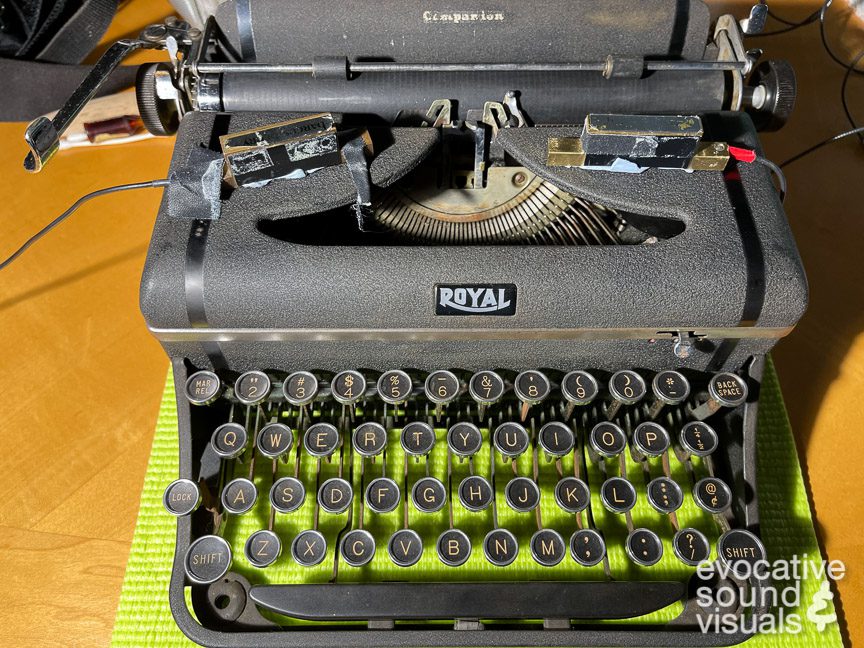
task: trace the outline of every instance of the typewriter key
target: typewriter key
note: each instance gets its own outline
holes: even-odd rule
[[[221,498],[222,505],[225,511],[236,515],[240,515],[249,511],[254,505],[257,499],[258,494],[256,486],[249,480],[245,478],[236,478],[227,484],[222,491]]]
[[[250,406],[258,405],[266,400],[270,392],[271,386],[271,382],[268,376],[264,373],[260,371],[249,371],[239,376],[234,385],[234,392],[236,397],[242,404]]]
[[[627,438],[622,428],[615,424],[610,422],[601,422],[594,426],[589,436],[589,441],[592,448],[602,457],[611,458],[618,456],[627,446]]]
[[[477,475],[472,475],[463,479],[460,484],[458,489],[458,493],[460,501],[465,508],[471,511],[481,511],[486,509],[492,502],[494,495],[492,488],[488,480],[481,476]]]
[[[382,425],[372,422],[367,422],[358,426],[353,433],[353,447],[361,456],[368,457],[374,457],[380,454],[385,449],[387,442],[387,431]]]
[[[568,403],[565,413],[565,419],[569,418],[576,406],[582,406],[590,404],[597,396],[599,392],[599,384],[593,375],[585,371],[573,371],[565,375],[561,383],[561,391],[562,395]]]
[[[501,528],[491,530],[485,537],[483,544],[484,555],[488,561],[494,565],[503,567],[511,564],[516,558],[518,554],[518,542],[513,533],[508,530]]]
[[[388,370],[381,375],[377,383],[377,390],[381,399],[387,403],[397,405],[406,401],[411,394],[413,387],[412,381],[408,374],[400,370]]]
[[[526,429],[518,423],[512,422],[505,422],[497,427],[494,433],[493,438],[494,446],[505,458],[516,459],[526,451],[530,445],[530,437]]]
[[[637,403],[645,396],[647,389],[644,379],[637,373],[631,370],[622,370],[613,374],[609,382],[608,386],[610,394],[615,401],[607,408],[606,413],[608,419],[613,419],[622,405],[633,405]]]
[[[690,453],[699,457],[704,457],[709,455],[715,451],[719,444],[718,436],[715,430],[706,423],[699,421],[693,421],[685,424],[682,428],[679,438],[682,447]]]
[[[254,533],[247,539],[244,549],[244,553],[247,560],[252,566],[259,568],[265,568],[274,563],[278,558],[281,553],[281,542],[279,538],[273,531],[267,530],[259,530]]]
[[[482,446],[483,441],[482,434],[477,426],[471,423],[464,422],[460,422],[455,424],[448,430],[447,439],[448,446],[455,455],[462,457],[470,457],[477,453]]]
[[[310,426],[307,430],[304,437],[304,448],[309,455],[320,458],[327,457],[333,454],[339,446],[341,441],[341,437],[336,427],[328,423],[317,423]]]
[[[557,458],[561,457],[569,453],[573,448],[575,444],[575,437],[571,428],[564,423],[556,422],[551,422],[544,425],[539,431],[538,442],[545,453],[550,456]]]
[[[708,383],[709,400],[691,411],[694,418],[701,420],[706,418],[724,407],[733,408],[745,403],[748,396],[748,389],[746,381],[738,375],[728,372],[723,372],[713,376]]]
[[[165,490],[163,496],[163,505],[167,512],[178,517],[187,515],[191,513],[199,506],[201,499],[199,488],[195,483],[187,479],[178,479],[169,484]]]
[[[232,561],[232,554],[230,546],[223,538],[213,535],[206,535],[197,539],[189,546],[184,559],[184,569],[189,580],[197,584],[210,584],[220,579],[227,573]]]
[[[555,491],[555,498],[556,502],[561,509],[567,512],[575,514],[584,510],[588,505],[590,501],[590,492],[586,483],[580,479],[573,477],[565,477],[556,484]]]
[[[684,528],[676,532],[672,544],[675,555],[684,563],[690,566],[697,566],[707,561],[710,557],[710,544],[704,534],[697,530],[692,528]]]
[[[406,453],[417,457],[426,456],[431,452],[436,440],[435,432],[431,426],[423,422],[411,422],[403,428],[400,439],[402,447]]]
[[[222,388],[221,382],[218,376],[214,373],[210,371],[198,371],[190,376],[185,383],[185,395],[190,404],[201,406],[209,405],[217,400],[221,392]]]
[[[722,534],[717,543],[718,556],[731,571],[740,578],[747,578],[755,574],[759,575],[763,570],[756,564],[767,560],[767,555],[765,549],[759,538],[751,532],[743,529],[732,529]]]
[[[436,551],[441,562],[448,566],[457,567],[463,564],[469,559],[472,548],[471,542],[468,536],[462,531],[458,529],[449,529],[441,533],[436,542]]]
[[[636,448],[641,454],[650,457],[658,457],[668,450],[671,442],[669,435],[665,428],[658,424],[653,422],[643,422],[636,427],[633,433],[633,441]]]
[[[635,506],[637,499],[637,494],[635,488],[631,482],[621,477],[611,477],[604,482],[601,487],[601,500],[606,508],[612,512],[617,513],[625,513],[631,510]]]
[[[347,510],[351,504],[353,497],[353,488],[349,482],[341,478],[332,478],[325,481],[321,486],[318,493],[317,500],[320,507],[327,512],[334,514],[340,514]]]
[[[235,423],[227,423],[218,427],[214,432],[211,438],[211,445],[218,456],[224,459],[234,459],[239,457],[244,453],[247,442],[247,433],[244,427]]]
[[[530,540],[530,546],[532,557],[538,564],[548,567],[554,566],[560,563],[563,559],[566,553],[566,546],[562,537],[554,529],[541,529],[534,533]]]
[[[365,492],[365,500],[367,505],[373,512],[380,513],[387,513],[396,509],[400,501],[401,496],[399,486],[391,479],[384,477],[372,480],[368,485]]]
[[[477,402],[481,404],[492,404],[498,401],[502,397],[505,390],[505,385],[503,380],[500,375],[493,371],[484,370],[473,374],[469,382],[469,392],[472,398]]]
[[[291,554],[295,561],[300,565],[306,567],[314,566],[322,562],[326,555],[327,549],[327,545],[325,537],[318,530],[306,530],[299,533],[295,538],[291,546]]]
[[[447,491],[443,483],[435,477],[424,477],[417,481],[413,486],[411,496],[415,507],[418,511],[423,512],[430,513],[438,511],[446,504],[447,498]]]
[[[298,509],[303,505],[306,495],[305,487],[298,479],[291,477],[283,477],[276,481],[270,489],[269,497],[271,505],[275,510],[281,513],[290,513]]]
[[[746,382],[739,376],[733,373],[724,372],[717,374],[709,381],[708,388],[710,397],[720,406],[729,408],[736,407],[746,402],[748,394],[748,388]]]
[[[315,398],[318,392],[318,380],[312,373],[305,371],[300,371],[290,374],[283,383],[283,389],[286,400],[291,404],[297,406],[303,406],[312,402]]]
[[[436,370],[428,375],[424,385],[424,390],[427,398],[433,403],[437,405],[446,405],[455,399],[458,395],[461,387],[460,382],[456,375],[449,371],[445,370]]]
[[[485,370],[473,374],[468,385],[469,393],[475,402],[479,405],[478,418],[482,419],[487,406],[495,403],[503,396],[505,389],[505,384],[500,375],[493,371]]]
[[[256,441],[257,448],[262,455],[270,458],[277,459],[285,456],[292,449],[294,440],[293,431],[287,426],[280,423],[271,423],[264,426],[258,434]]]
[[[683,493],[679,485],[670,478],[664,476],[656,478],[649,483],[647,487],[647,498],[652,507],[661,513],[671,513],[679,509],[683,503]]]
[[[344,561],[349,565],[353,567],[361,567],[367,564],[373,559],[376,549],[376,543],[372,534],[365,530],[359,529],[354,529],[345,534],[340,543],[340,553]]]
[[[516,395],[523,404],[521,414],[522,420],[525,420],[529,408],[543,401],[549,394],[551,390],[551,386],[549,380],[542,372],[535,370],[528,370],[517,375],[514,381],[513,388]]]
[[[412,566],[418,562],[422,556],[423,550],[423,543],[418,533],[410,529],[402,529],[395,532],[391,537],[387,546],[388,555],[393,563],[401,567],[408,567]]]
[[[532,479],[525,477],[515,477],[509,481],[505,487],[505,499],[507,503],[514,511],[521,512],[527,512],[536,508],[540,500],[540,491],[536,482]]]
[[[718,514],[722,513],[730,507],[732,499],[731,491],[726,483],[717,478],[712,477],[708,477],[697,482],[693,489],[693,496],[696,503],[699,507],[708,512],[714,514]]]
[[[366,389],[366,381],[364,376],[360,372],[353,370],[343,371],[336,375],[331,383],[331,392],[335,400],[344,405],[353,405],[364,396]]]
[[[582,566],[589,567],[596,565],[602,561],[606,553],[606,548],[605,543],[600,533],[593,529],[582,529],[577,531],[571,536],[570,543],[570,551],[574,560]]]
[[[638,564],[644,566],[651,566],[657,563],[662,558],[663,552],[663,545],[658,535],[654,532],[648,529],[642,528],[637,528],[628,535],[625,545],[626,552],[633,561]]]
[[[685,401],[688,397],[690,393],[690,384],[686,377],[678,371],[670,370],[665,370],[656,374],[652,382],[652,389],[655,399],[648,413],[648,417],[652,419],[658,415],[665,405],[677,405]]]

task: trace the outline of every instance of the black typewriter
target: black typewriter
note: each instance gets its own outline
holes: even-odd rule
[[[180,473],[164,492],[164,506],[179,522],[169,604],[183,633],[208,646],[594,646],[727,645],[749,637],[700,632],[699,618],[711,612],[695,592],[730,582],[746,593],[764,586],[751,567],[768,556],[760,538],[755,448],[756,418],[764,356],[795,325],[805,309],[808,285],[769,169],[761,163],[757,130],[781,126],[794,101],[795,80],[788,64],[745,51],[743,38],[762,29],[764,4],[741,23],[727,15],[714,22],[700,0],[498,2],[483,10],[454,11],[449,3],[386,0],[369,5],[237,0],[224,3],[201,31],[174,20],[112,47],[64,112],[30,125],[28,166],[36,171],[50,156],[67,119],[127,53],[138,48],[166,48],[170,61],[142,66],[137,88],[142,117],[152,133],[178,135],[167,188],[154,230],[141,288],[141,311],[172,360],[179,419]],[[722,613],[759,616],[765,609],[731,604]]]

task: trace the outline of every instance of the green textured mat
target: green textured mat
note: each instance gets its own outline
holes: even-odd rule
[[[169,610],[167,594],[174,548],[175,520],[161,509],[162,490],[177,476],[176,406],[170,373],[162,402],[112,639],[113,646],[164,646],[193,645],[177,628]],[[763,538],[771,560],[806,554],[817,561],[819,553],[794,444],[773,367],[768,363],[762,391],[758,436],[760,508]],[[307,503],[291,516],[278,515],[274,529],[286,543],[281,559],[264,571],[251,568],[236,551],[233,569],[257,582],[325,582],[333,569],[327,562],[313,569],[296,566],[287,553],[287,543],[299,529],[312,527],[312,497],[307,497]],[[823,581],[813,577],[802,582],[799,609],[783,609],[784,615],[797,614],[801,620],[799,633],[777,632],[758,635],[746,646],[843,646],[836,622],[828,623],[822,631],[808,619],[808,611]],[[673,578],[689,571],[675,559],[666,538],[663,560],[652,568],[635,567],[624,554],[623,543],[611,541],[608,553],[615,578]],[[481,537],[469,531],[489,526],[478,522],[478,513],[468,513],[455,506],[455,525],[470,532],[475,549],[470,560],[457,570],[477,579],[501,577],[500,569],[489,565],[478,550]],[[234,546],[267,523],[266,490],[262,488],[258,506],[245,516],[232,518],[225,535]],[[536,565],[523,545],[515,564],[507,569],[509,578],[536,578],[551,573]],[[429,545],[420,563],[413,568],[432,581],[452,577],[454,569],[441,566]],[[594,579],[602,577],[602,567],[581,568],[569,558],[553,569],[555,578]],[[686,498],[687,503],[678,513],[682,526],[692,526],[709,532],[713,522]],[[411,508],[411,526],[426,539],[433,528],[441,529],[445,513],[420,515]],[[499,506],[499,523],[523,537],[534,516],[524,516]],[[368,520],[367,527],[378,537],[396,530],[402,510]],[[372,566],[379,578],[394,578],[403,574],[379,548]],[[340,516],[322,516],[320,529],[329,538],[344,525],[347,513]],[[819,600],[810,612],[813,620],[825,619],[834,611],[830,600]],[[544,525],[553,527],[568,515],[553,507],[543,507]],[[642,497],[633,513],[634,523],[656,517]],[[612,527],[617,521],[600,519],[609,515],[596,499],[592,505],[599,526]],[[446,468],[446,453],[431,456],[431,472],[439,476]],[[388,455],[388,475],[398,475],[402,464],[401,453]],[[363,569],[340,568],[340,581],[364,578]],[[677,609],[666,609],[652,615],[646,620],[661,620],[675,616]],[[673,464],[673,477],[682,484],[687,482],[678,463]],[[256,484],[269,478],[268,466],[256,471]],[[520,474],[528,474],[531,460],[525,456],[520,464]],[[488,449],[478,459],[479,466],[488,465]],[[466,469],[465,465],[454,467],[454,479]],[[326,466],[327,476],[335,476],[335,465]],[[631,475],[636,475],[636,465],[630,465]],[[773,615],[779,621],[779,609]]]

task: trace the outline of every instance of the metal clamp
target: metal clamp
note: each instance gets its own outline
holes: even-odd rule
[[[767,4],[761,3],[757,3],[752,7],[748,18],[743,19],[739,22],[741,29],[745,35],[755,35],[759,34],[763,31],[767,20],[769,8]]]
[[[718,50],[718,61],[738,63],[742,67],[730,71],[733,82],[729,110],[741,110],[744,88],[744,77],[750,73],[761,51],[749,52],[745,50],[741,25],[732,15],[727,14],[719,17],[716,24],[714,37]],[[752,27],[748,26],[748,29],[755,29],[757,25],[752,22]]]
[[[453,109],[451,100],[447,99],[436,99],[430,106],[426,114],[425,122],[434,128],[449,127],[453,125],[453,118],[452,120]]]

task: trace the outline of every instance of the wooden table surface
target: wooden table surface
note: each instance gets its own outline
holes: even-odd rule
[[[101,198],[82,209],[0,274],[0,393],[2,397],[0,472],[0,572],[6,579],[0,617],[0,644],[11,646],[108,644],[133,531],[151,441],[168,362],[137,310],[139,279],[161,191],[144,190]],[[849,574],[839,585],[847,641],[864,642],[864,609],[861,474],[859,449],[864,417],[864,239],[862,225],[864,194],[864,148],[849,137],[789,167],[787,209],[809,276],[812,303],[800,326],[776,348],[775,356],[817,519],[817,529],[827,556],[847,562]],[[165,177],[172,148],[171,139],[156,139],[132,145],[63,153],[39,176],[23,173],[23,124],[0,124],[0,177],[4,178],[0,214],[0,258],[4,256],[83,194],[101,187]],[[820,139],[847,129],[838,96],[844,70],[830,61],[819,44],[816,25],[758,41],[771,57],[790,59],[799,76],[799,105],[786,130],[763,137],[769,157],[779,162]],[[121,9],[105,41],[135,32],[170,12],[166,2],[134,0]],[[864,47],[861,28],[843,5],[832,9],[831,30],[837,51],[848,60]],[[773,2],[776,12],[794,20],[808,14],[819,2]],[[849,100],[864,121],[864,79],[851,79]],[[746,3],[726,2],[740,13]]]

